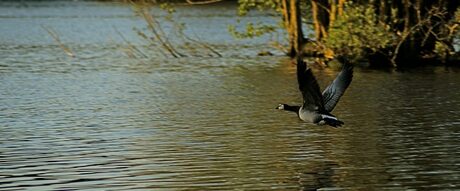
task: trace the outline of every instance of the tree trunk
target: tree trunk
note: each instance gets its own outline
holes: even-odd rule
[[[453,39],[440,39],[446,23],[454,17],[455,12],[459,5],[459,1],[437,0],[428,1],[426,0],[396,0],[391,2],[384,0],[374,0],[374,5],[375,11],[380,21],[389,24],[400,38],[400,42],[394,48],[392,61],[394,65],[401,66],[405,66],[433,61],[434,53],[437,42],[443,42],[447,47],[452,47]],[[391,14],[391,9],[396,11],[395,15]]]
[[[311,1],[312,7],[313,20],[315,32],[315,37],[317,41],[321,41],[323,37],[327,37],[327,32],[330,22],[330,10],[329,12],[330,6],[328,0],[313,0]]]
[[[329,27],[333,25],[333,23],[336,19],[338,16],[342,16],[343,12],[343,8],[344,6],[345,0],[331,0],[330,6],[329,17]]]
[[[294,57],[297,55],[302,53],[302,49],[303,45],[305,39],[304,38],[302,27],[300,8],[299,0],[282,0],[282,11],[284,23],[284,25],[289,36],[289,40],[290,48],[288,54],[290,57]]]

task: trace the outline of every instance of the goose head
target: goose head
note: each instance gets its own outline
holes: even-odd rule
[[[287,105],[288,104],[279,104],[275,109],[281,110],[285,110],[285,109]]]

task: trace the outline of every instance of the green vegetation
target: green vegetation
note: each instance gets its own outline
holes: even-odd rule
[[[459,50],[455,50],[454,46],[458,46],[460,26],[459,1],[445,1],[441,0],[425,1],[420,0],[406,1],[401,0],[397,1],[371,0],[366,1],[322,0],[298,1],[300,0],[272,0],[268,1],[246,0],[240,0],[240,13],[245,14],[252,9],[262,10],[273,9],[285,24],[281,27],[286,30],[290,47],[288,54],[293,57],[299,54],[320,57],[320,61],[327,61],[336,56],[343,56],[357,60],[368,60],[372,66],[394,67],[441,63],[448,64],[460,63]],[[230,31],[240,37],[256,37],[266,32],[272,32],[276,30],[271,26],[265,27],[263,23],[259,23],[255,26],[249,23],[245,32],[236,33],[234,29],[230,27]],[[302,28],[304,24],[315,31],[314,36],[309,39],[304,38]]]
[[[234,26],[228,26],[228,31],[237,38],[255,38],[268,33],[277,33],[283,28],[286,32],[285,42],[275,43],[278,47],[282,44],[287,55],[294,57],[298,55],[313,57],[319,62],[326,63],[335,57],[346,57],[352,60],[368,61],[372,66],[389,67],[399,67],[438,63],[449,64],[460,63],[459,43],[460,25],[460,10],[458,1],[433,0],[434,1],[410,0],[389,1],[385,0],[350,1],[342,0],[311,0],[307,1],[293,0],[239,0],[238,16],[244,16],[254,10],[265,12],[270,16],[281,19],[278,24],[256,23],[247,23],[245,29],[238,29]],[[182,49],[176,48],[165,36],[158,21],[150,15],[144,6],[135,10],[147,21],[149,35],[144,31],[136,29],[139,35],[157,47],[161,47],[174,57],[181,57],[191,53],[183,53]],[[183,32],[185,24],[176,22],[169,20],[177,29],[179,34],[186,44],[199,44],[197,40],[187,37]],[[172,1],[145,1],[138,1],[142,3],[148,2],[162,5],[171,15],[175,10],[168,4],[163,3]],[[218,2],[222,0],[187,1],[173,1],[191,5]],[[201,49],[215,55],[220,56],[213,48],[205,44],[200,44]],[[310,37],[305,37],[303,31],[305,27],[314,32]],[[187,49],[197,49],[195,46]]]
[[[372,55],[379,54],[388,54],[382,51],[386,50],[390,44],[394,44],[396,40],[396,36],[393,34],[388,26],[380,22],[374,22],[378,19],[372,6],[364,5],[354,5],[352,2],[345,5],[346,11],[339,17],[336,20],[330,27],[328,32],[328,36],[323,39],[324,45],[330,49],[336,54],[345,56],[353,60],[357,60],[364,59]]]

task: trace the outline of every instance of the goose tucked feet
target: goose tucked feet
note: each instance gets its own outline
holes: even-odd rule
[[[328,125],[334,127],[340,127],[345,123],[339,120],[335,117],[330,116],[326,115],[321,115],[321,117],[322,119],[316,124],[321,125]]]

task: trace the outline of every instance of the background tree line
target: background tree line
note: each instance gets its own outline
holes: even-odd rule
[[[318,57],[323,62],[337,56],[344,56],[351,59],[368,61],[373,66],[409,66],[427,64],[458,64],[460,60],[459,51],[454,48],[459,45],[460,21],[459,1],[453,0],[327,0],[271,0],[267,1],[249,0],[239,0],[239,7],[243,15],[248,11],[254,9],[272,9],[279,12],[288,35],[289,47],[288,55],[293,57],[299,54]],[[303,26],[310,27],[314,30],[314,36],[308,38],[304,36]]]
[[[334,58],[340,56],[346,57],[356,62],[361,61],[366,62],[375,67],[400,67],[430,64],[460,65],[460,54],[459,50],[460,42],[460,9],[458,0],[238,0],[239,10],[239,15],[243,16],[254,10],[270,12],[281,21],[279,25],[272,25],[265,23],[248,23],[245,30],[236,30],[234,26],[229,26],[229,31],[237,37],[244,38],[251,38],[276,31],[281,28],[285,30],[287,35],[285,46],[287,55],[293,57],[299,55],[316,58],[318,62],[325,63]],[[138,0],[137,2],[157,4],[182,4],[195,5],[219,2],[225,0]],[[313,35],[305,36],[305,28],[314,31]]]

